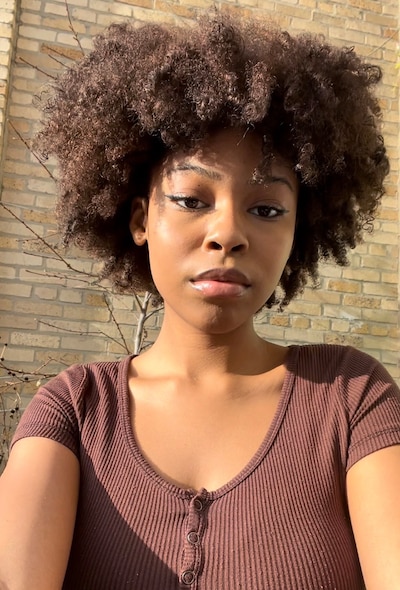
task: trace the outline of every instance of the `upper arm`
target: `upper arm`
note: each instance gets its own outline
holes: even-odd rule
[[[400,445],[394,445],[369,454],[354,464],[349,470],[347,478],[347,490],[350,515],[360,561],[367,590],[400,590]]]
[[[73,452],[66,447],[50,439],[33,437],[19,440],[13,447],[7,466],[0,480],[0,520],[1,524],[0,547],[0,588],[3,584],[10,590],[56,590],[62,587],[73,535],[78,497],[79,483],[79,462]]]

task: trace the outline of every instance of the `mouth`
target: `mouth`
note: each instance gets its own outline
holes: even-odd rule
[[[196,290],[200,291],[205,295],[211,297],[238,297],[243,295],[250,286],[250,281],[244,274],[236,269],[229,269],[219,268],[208,270],[197,275],[190,281],[192,285]]]

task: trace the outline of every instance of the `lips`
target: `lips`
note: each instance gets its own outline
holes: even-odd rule
[[[191,281],[192,286],[204,296],[208,298],[235,298],[243,296],[250,286],[250,282],[246,276],[241,272],[235,269],[213,269],[200,273],[194,278]]]
[[[216,268],[218,269],[211,269],[204,272],[200,273],[194,278],[193,277],[192,282],[209,281],[214,281],[228,283],[234,283],[239,284],[245,286],[250,286],[250,282],[246,276],[241,272],[235,269]]]

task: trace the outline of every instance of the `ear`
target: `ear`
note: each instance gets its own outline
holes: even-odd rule
[[[131,234],[135,244],[138,246],[142,246],[146,243],[147,239],[148,204],[148,199],[137,197],[132,201],[130,223],[129,225]]]

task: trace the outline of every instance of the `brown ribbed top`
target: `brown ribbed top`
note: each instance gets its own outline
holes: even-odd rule
[[[131,426],[128,384],[129,357],[120,362],[104,362],[70,367],[38,391],[24,414],[14,440],[29,436],[49,437],[67,446],[78,456],[81,466],[81,486],[75,533],[64,586],[64,590],[314,590],[361,590],[363,583],[346,506],[345,472],[363,456],[384,447],[400,443],[400,392],[384,368],[372,358],[349,347],[316,345],[290,348],[287,360],[287,371],[277,412],[261,446],[251,461],[232,481],[215,491],[189,492],[163,480],[144,459],[135,441]]]

